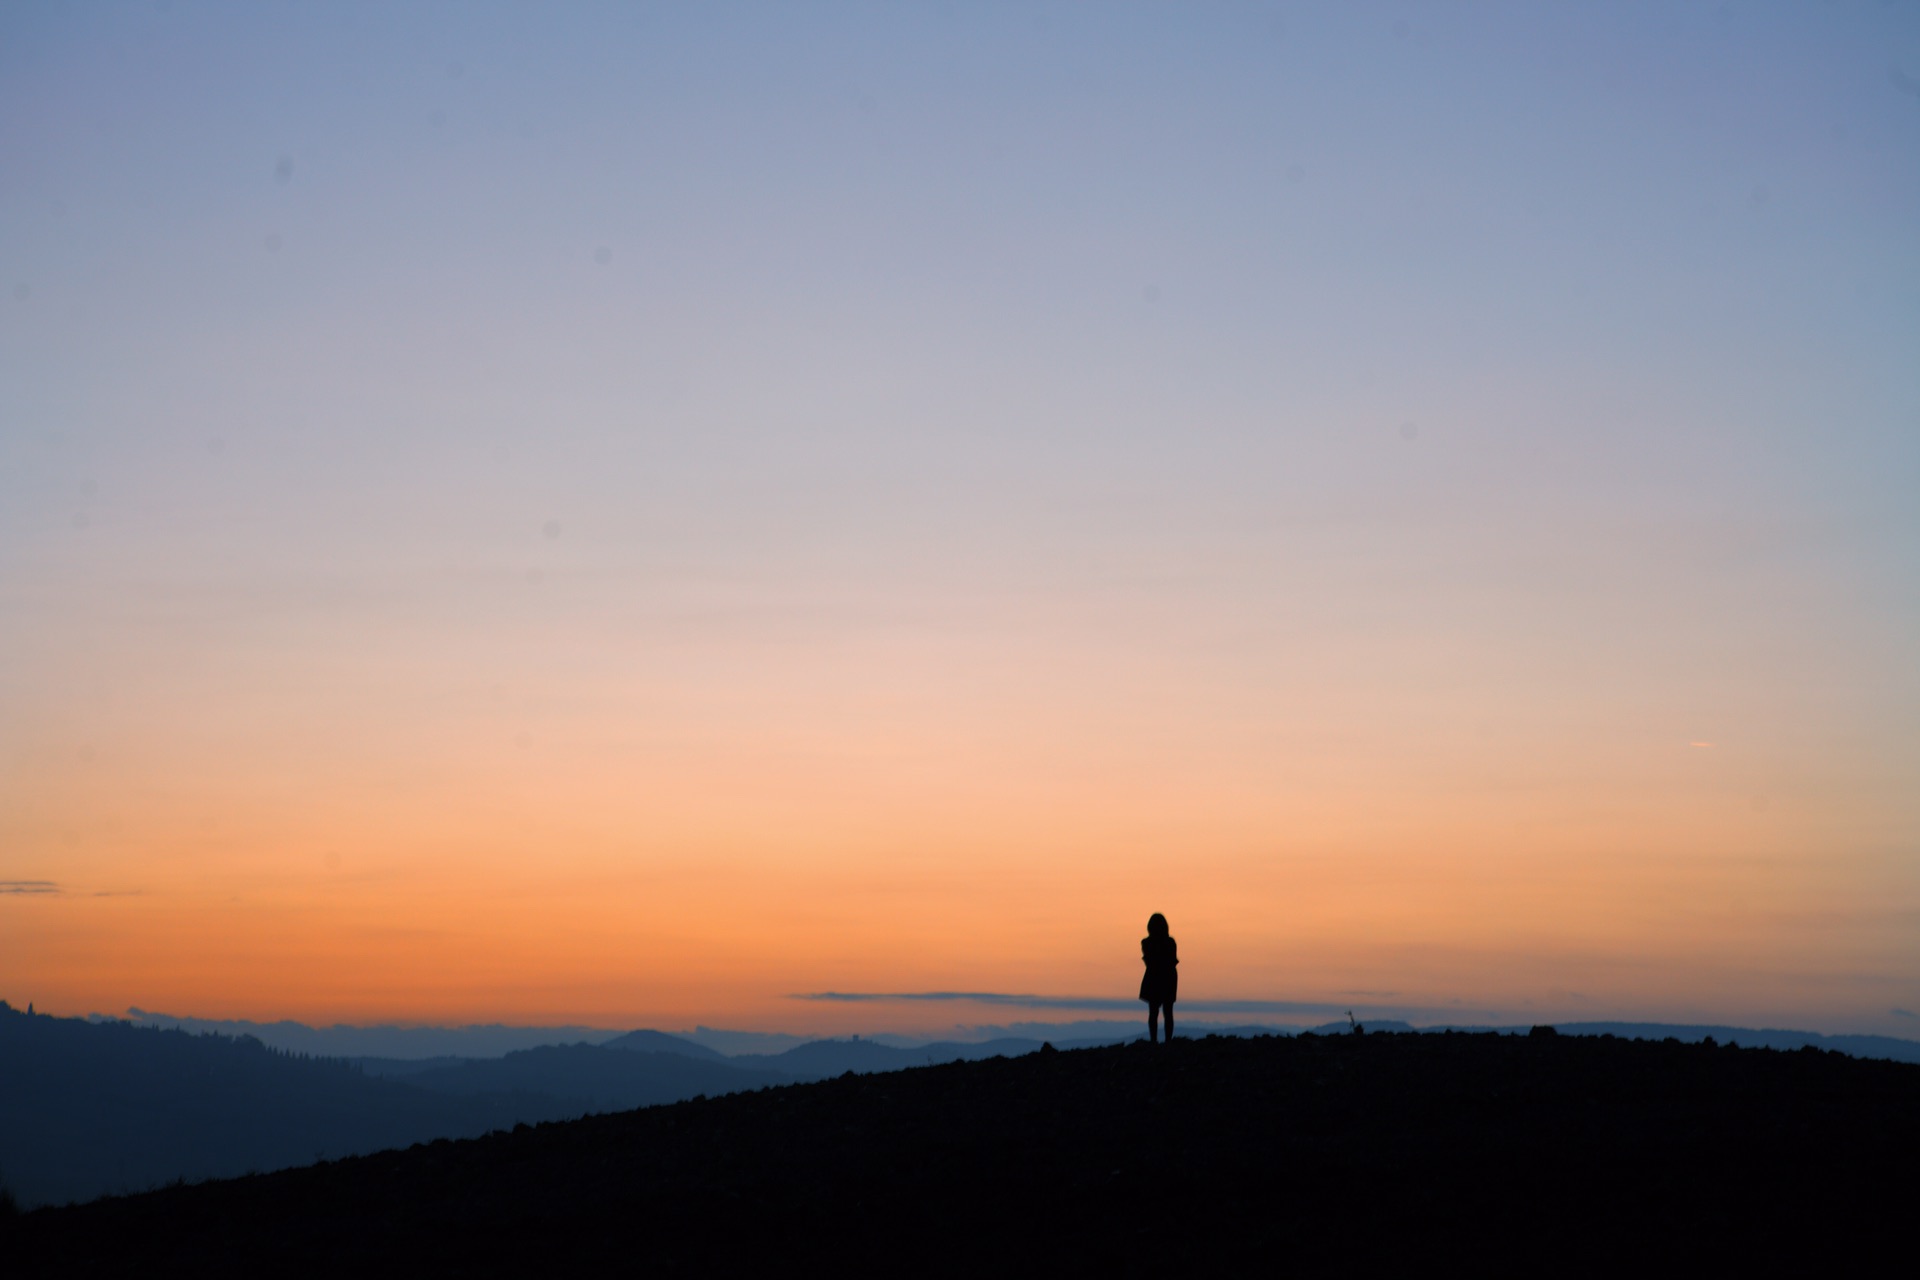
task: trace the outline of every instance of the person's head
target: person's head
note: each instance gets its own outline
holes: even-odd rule
[[[1168,922],[1163,914],[1156,912],[1150,918],[1147,926],[1149,935],[1155,937],[1168,937],[1169,929]]]

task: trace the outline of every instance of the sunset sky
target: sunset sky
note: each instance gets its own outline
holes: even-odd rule
[[[1315,1022],[1344,1007],[1418,1021],[1634,1018],[1920,1035],[1920,15],[1914,4],[496,5],[174,4],[0,7],[0,998],[64,1014],[144,1008],[200,1016],[906,1032],[1020,1017],[1131,1016],[1146,915],[1165,911],[1182,948],[1182,1011],[1240,1021]],[[1031,994],[1035,1002],[796,999],[830,992]]]

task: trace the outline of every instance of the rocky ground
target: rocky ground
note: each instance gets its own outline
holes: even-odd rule
[[[0,1227],[9,1274],[116,1274],[177,1268],[347,1274],[376,1267],[434,1274],[550,1274],[560,1268],[725,1275],[773,1270],[976,1274],[983,1268],[1161,1275],[1194,1267],[1228,1274],[1409,1265],[1582,1271],[1691,1262],[1716,1267],[1809,1257],[1829,1266],[1884,1242],[1904,1256],[1920,1180],[1920,1066],[1800,1052],[1587,1037],[1379,1034],[1139,1044],[856,1076],[549,1125],[17,1216]]]

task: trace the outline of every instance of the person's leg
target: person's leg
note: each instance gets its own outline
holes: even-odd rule
[[[1157,1004],[1150,1003],[1148,1015],[1149,1037],[1149,1043],[1158,1043],[1158,1022],[1159,1008]]]
[[[1174,1005],[1170,1002],[1165,1005],[1165,1038],[1169,1043],[1174,1037]]]

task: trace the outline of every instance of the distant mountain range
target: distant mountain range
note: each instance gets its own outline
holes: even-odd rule
[[[511,1026],[492,1024],[445,1027],[434,1026],[350,1025],[313,1026],[289,1020],[260,1023],[254,1021],[181,1017],[129,1007],[124,1020],[94,1015],[93,1021],[129,1021],[139,1026],[237,1037],[249,1035],[268,1047],[295,1053],[342,1058],[377,1057],[400,1059],[497,1057],[512,1051],[562,1043],[603,1043],[622,1036],[621,1031],[581,1026]]]
[[[552,1098],[569,1114],[622,1110],[667,1103],[702,1095],[716,1095],[795,1082],[795,1077],[775,1071],[731,1064],[716,1055],[711,1059],[668,1052],[625,1051],[602,1046],[578,1044],[521,1050],[497,1059],[472,1059],[404,1077],[406,1084],[430,1092],[480,1098],[503,1095]]]
[[[858,1074],[1034,1053],[1044,1040],[1026,1037],[902,1046],[859,1037],[803,1043],[781,1052],[728,1056],[686,1038],[649,1029],[611,1035],[600,1043],[550,1043],[494,1054],[414,1056],[314,1056],[270,1047],[254,1037],[25,1014],[0,1001],[0,1182],[24,1205],[82,1200],[181,1179],[220,1177],[552,1120]],[[1560,1033],[1727,1043],[1785,1050],[1809,1047],[1920,1063],[1920,1043],[1879,1036],[1828,1036],[1792,1031],[1632,1023],[1568,1023]],[[1056,1049],[1091,1047],[1137,1038],[1068,1025],[1051,1042]],[[306,1033],[326,1043],[337,1033],[376,1032],[370,1041],[345,1035],[341,1043],[394,1043],[380,1034],[411,1029],[314,1028],[271,1023],[283,1035]],[[1293,1032],[1262,1026],[1205,1026],[1193,1031],[1242,1037]],[[1402,1023],[1370,1023],[1374,1031],[1413,1030]],[[1313,1030],[1346,1034],[1350,1025],[1340,1021]],[[468,1032],[525,1032],[515,1028],[463,1028]]]
[[[569,1112],[549,1099],[442,1095],[366,1075],[339,1060],[303,1058],[268,1049],[257,1041],[23,1014],[0,1005],[0,1178],[23,1205],[88,1199],[112,1192],[141,1190],[167,1181],[236,1175],[451,1136],[473,1136],[523,1120],[561,1117]]]
[[[266,1023],[181,1017],[132,1008],[124,1020],[90,1014],[91,1021],[130,1021],[140,1026],[256,1038],[268,1047],[311,1056],[345,1058],[368,1064],[369,1072],[396,1076],[461,1059],[498,1057],[513,1051],[550,1045],[583,1043],[726,1060],[752,1060],[766,1065],[790,1049],[821,1043],[854,1044],[842,1069],[855,1069],[872,1046],[892,1047],[925,1057],[956,1049],[955,1058],[977,1056],[974,1047],[985,1043],[1079,1045],[1118,1043],[1141,1035],[1140,1022],[1103,1019],[972,1028],[974,1039],[928,1044],[917,1038],[887,1034],[823,1042],[787,1034],[702,1027],[675,1035],[655,1030],[626,1031],[578,1026],[510,1026],[499,1024],[452,1026],[349,1025],[313,1026],[288,1020]],[[1920,1041],[1880,1035],[1824,1034],[1789,1030],[1640,1022],[1564,1022],[1555,1024],[1565,1034],[1612,1034],[1630,1038],[1699,1040],[1706,1036],[1781,1049],[1807,1044],[1860,1056],[1920,1062]],[[1349,1028],[1345,1020],[1314,1026],[1215,1023],[1193,1017],[1179,1023],[1190,1034],[1256,1035],[1339,1032]],[[1400,1020],[1370,1018],[1361,1013],[1365,1025],[1381,1030],[1492,1030],[1524,1033],[1530,1024],[1447,1024],[1415,1026]]]

